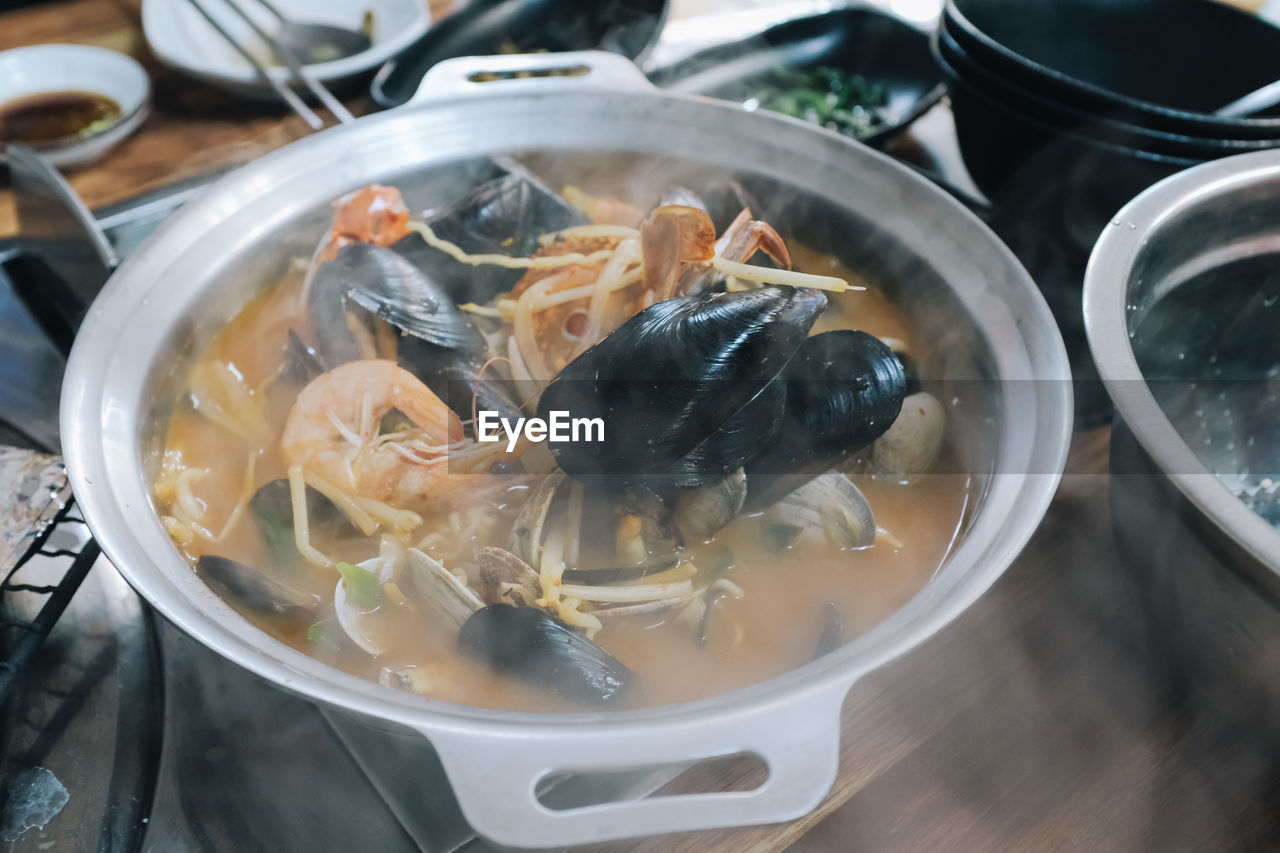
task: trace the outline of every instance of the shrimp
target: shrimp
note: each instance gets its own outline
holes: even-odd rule
[[[640,227],[644,267],[644,289],[652,294],[654,303],[674,296],[681,274],[691,266],[708,261],[715,255],[716,237],[713,223],[709,215],[701,209],[682,205],[663,205],[654,209]]]
[[[377,184],[371,184],[345,197],[337,203],[334,221],[316,258],[316,264],[323,263],[336,257],[342,246],[355,242],[367,242],[382,246],[389,246],[408,234],[410,213],[398,189]]]
[[[299,465],[350,494],[406,508],[431,512],[464,505],[472,484],[484,479],[465,476],[468,471],[484,471],[487,464],[506,454],[502,443],[478,449],[466,442],[460,418],[416,376],[388,360],[350,361],[313,380],[300,392],[284,426],[280,449],[288,465]],[[390,434],[379,434],[382,418],[393,409],[403,414],[413,426]]]

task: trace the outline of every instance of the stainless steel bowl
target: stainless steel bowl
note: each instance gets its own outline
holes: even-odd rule
[[[164,615],[207,646],[285,688],[385,725],[418,730],[437,748],[465,814],[479,831],[505,845],[547,846],[689,829],[772,822],[796,817],[817,806],[836,776],[841,703],[854,680],[919,644],[971,604],[1007,567],[1035,528],[1056,489],[1070,437],[1071,399],[1066,355],[1052,318],[1029,276],[983,224],[943,193],[879,153],[796,121],[657,91],[627,61],[605,54],[557,54],[459,60],[433,68],[416,103],[302,140],[221,180],[167,223],[119,269],[90,311],[70,359],[62,402],[64,448],[74,489],[95,535],[121,572]],[[270,275],[262,263],[280,263],[284,239],[308,228],[313,242],[332,199],[369,181],[395,182],[412,173],[445,174],[469,157],[509,151],[554,152],[569,169],[613,159],[662,180],[727,173],[766,183],[789,197],[780,227],[805,219],[826,232],[812,231],[903,306],[930,346],[922,361],[951,408],[960,462],[979,482],[964,534],[930,584],[891,618],[832,654],[781,677],[701,702],[613,713],[520,714],[428,701],[339,672],[255,630],[199,580],[168,539],[151,504],[150,481],[165,415],[196,353]],[[642,767],[752,751],[768,763],[770,778],[756,791],[678,796],[553,812],[537,800],[534,785],[548,773]],[[471,82],[478,71],[544,70],[568,66],[588,72],[575,76]]]
[[[1280,531],[1258,513],[1280,513],[1280,489],[1270,498],[1266,481],[1280,482],[1280,275],[1280,152],[1268,151],[1232,157],[1183,171],[1148,189],[1121,210],[1099,239],[1088,266],[1084,295],[1085,322],[1094,359],[1122,420],[1112,440],[1112,510],[1118,541],[1158,622],[1155,634],[1185,673],[1233,717],[1280,736]]]

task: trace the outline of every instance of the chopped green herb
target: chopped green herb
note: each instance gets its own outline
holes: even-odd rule
[[[343,641],[341,628],[333,617],[316,622],[311,625],[306,632],[306,636],[308,643],[317,648],[335,652],[341,650]]]
[[[827,66],[819,66],[808,69],[777,68],[739,93],[748,109],[763,108],[808,121],[853,138],[861,138],[871,135],[893,120],[888,108],[887,93],[882,86],[870,83],[860,75]]]
[[[343,579],[348,600],[352,605],[362,610],[371,610],[379,604],[381,597],[381,589],[377,575],[369,571],[353,564],[345,562],[337,562],[336,567]]]

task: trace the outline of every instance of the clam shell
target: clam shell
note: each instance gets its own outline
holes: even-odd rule
[[[901,411],[889,429],[872,445],[871,458],[876,473],[905,482],[916,476],[931,472],[936,465],[943,444],[946,422],[945,408],[931,393],[921,391],[904,399]]]
[[[356,645],[372,656],[380,656],[385,650],[375,640],[368,636],[361,622],[367,613],[352,605],[349,599],[344,580],[340,578],[335,586],[334,599],[335,616],[341,628]],[[357,564],[360,568],[379,574],[383,572],[385,563],[379,556]]]
[[[731,522],[742,509],[747,493],[747,483],[745,471],[739,468],[727,477],[717,482],[692,489],[680,491],[677,496],[674,513],[675,523],[686,539],[708,539]]]
[[[828,540],[841,549],[865,548],[874,544],[876,536],[876,523],[870,504],[860,490],[840,471],[830,471],[810,481],[769,508],[765,516],[773,522],[791,525],[807,530],[820,529]]]

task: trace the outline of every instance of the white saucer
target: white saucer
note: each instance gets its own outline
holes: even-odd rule
[[[153,52],[165,64],[207,82],[244,93],[270,96],[273,90],[259,78],[251,65],[213,28],[187,0],[144,0],[142,7],[143,31]],[[360,30],[366,11],[373,14],[372,45],[367,51],[337,60],[307,66],[322,83],[339,80],[377,67],[412,43],[429,27],[430,17],[425,0],[273,0],[273,5],[291,19],[301,23],[325,23]],[[222,0],[201,0],[210,13],[231,34],[265,60],[271,56],[244,21]],[[268,32],[276,30],[278,22],[254,0],[240,0],[240,6]],[[286,83],[290,77],[286,68],[270,65],[267,73]]]
[[[19,98],[42,93],[75,90],[105,95],[120,104],[121,113],[113,123],[89,135],[32,145],[55,166],[64,167],[84,164],[101,156],[136,130],[149,112],[150,81],[143,67],[133,59],[119,52],[94,46],[70,44],[48,44],[18,48],[0,52],[0,105]],[[0,149],[0,163],[4,155]]]

